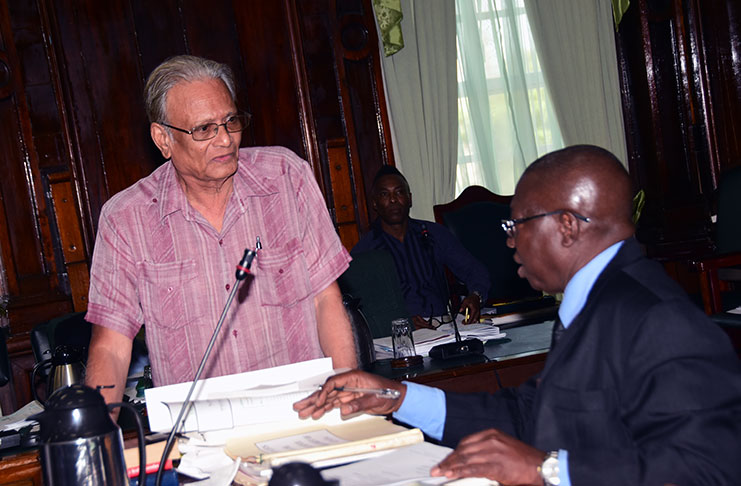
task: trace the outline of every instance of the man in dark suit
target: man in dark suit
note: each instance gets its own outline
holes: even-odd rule
[[[389,414],[456,448],[431,474],[450,477],[487,477],[508,484],[549,485],[740,484],[741,475],[741,369],[725,335],[689,301],[684,293],[663,271],[660,265],[645,258],[634,238],[631,217],[631,180],[614,155],[593,146],[574,146],[546,155],[532,164],[522,176],[511,204],[513,219],[502,222],[522,275],[535,289],[564,293],[551,349],[543,371],[518,388],[491,394],[452,394],[407,382],[401,384],[367,374],[354,372],[333,377],[321,391],[294,405],[302,417],[317,416],[336,406],[345,414],[362,411]],[[332,391],[337,385],[396,388],[402,393],[398,400],[385,400],[372,395]]]

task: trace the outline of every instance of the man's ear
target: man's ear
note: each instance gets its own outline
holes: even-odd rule
[[[580,234],[580,228],[579,221],[572,213],[565,211],[558,216],[559,226],[559,230],[562,235],[562,245],[565,247],[569,247],[573,245],[578,241]]]
[[[173,141],[165,127],[157,123],[150,123],[150,134],[152,139],[166,160],[171,158],[171,145]]]
[[[410,193],[409,191],[409,208],[411,208],[413,204],[412,195],[411,191]]]

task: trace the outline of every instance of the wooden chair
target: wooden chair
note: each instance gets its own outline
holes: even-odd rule
[[[489,273],[491,282],[487,305],[516,301],[533,301],[535,307],[552,306],[555,302],[551,296],[544,300],[542,292],[534,290],[525,279],[520,278],[517,274],[517,265],[513,258],[514,250],[506,247],[506,234],[502,231],[500,221],[510,217],[509,204],[512,196],[499,196],[480,186],[469,186],[454,200],[445,204],[435,205],[433,209],[436,222],[447,227],[468,251],[486,267]]]
[[[741,305],[741,290],[734,288],[734,282],[741,282],[741,167],[736,167],[722,174],[718,190],[718,201],[715,242],[716,246],[716,254],[707,258],[696,259],[693,263],[700,275],[700,285],[704,309],[707,314],[711,315],[723,312]]]

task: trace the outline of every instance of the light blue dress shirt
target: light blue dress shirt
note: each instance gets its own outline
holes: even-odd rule
[[[393,413],[395,419],[420,429],[429,436],[438,440],[442,438],[446,414],[445,393],[439,389],[405,381],[407,388],[406,396],[399,410]],[[620,241],[609,247],[596,256],[576,273],[568,283],[565,289],[558,313],[565,329],[569,326],[585,305],[588,296],[595,282],[604,269],[617,253],[624,242]],[[559,449],[559,477],[563,486],[571,486],[570,478],[568,472],[568,451]]]

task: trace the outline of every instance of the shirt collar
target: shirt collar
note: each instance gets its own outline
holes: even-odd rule
[[[601,252],[579,270],[576,273],[569,281],[565,289],[562,301],[559,308],[558,314],[565,328],[567,328],[583,308],[586,302],[588,296],[595,282],[604,269],[618,252],[624,241],[619,241]]]
[[[256,159],[244,151],[240,149],[238,168],[234,178],[232,201],[236,201],[240,213],[246,209],[246,198],[253,196],[264,196],[279,192],[275,181],[266,176],[262,177],[257,176],[255,171],[249,169],[256,163]],[[192,208],[188,202],[184,192],[177,179],[177,174],[172,162],[168,161],[163,169],[164,172],[156,198],[159,205],[159,212],[161,220],[173,213],[179,211],[183,211],[186,219],[192,219]]]
[[[179,211],[183,211],[187,214],[189,206],[183,190],[180,186],[177,177],[175,169],[171,161],[167,161],[166,165],[163,169],[164,173],[161,180],[155,202],[159,205],[160,220],[161,220],[173,213]]]

